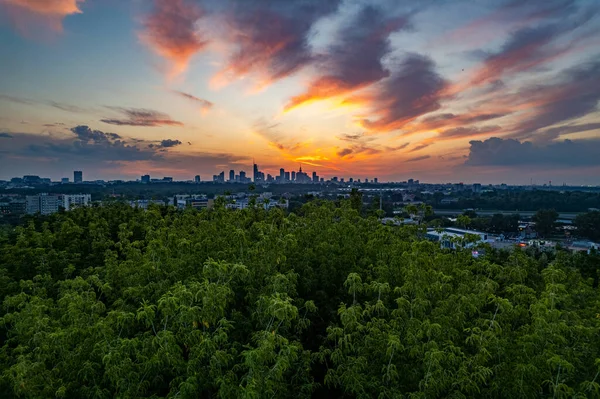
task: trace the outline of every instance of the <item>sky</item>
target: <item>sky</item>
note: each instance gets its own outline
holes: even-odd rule
[[[600,185],[600,3],[596,0],[181,0],[0,0],[0,180],[30,174],[53,178],[72,177],[73,170],[83,170],[85,180],[138,179],[142,174],[186,180],[200,174],[205,181],[221,171],[244,170],[251,174],[253,159],[265,173],[277,175],[280,169],[315,171],[321,176],[401,181],[412,177],[427,182]]]

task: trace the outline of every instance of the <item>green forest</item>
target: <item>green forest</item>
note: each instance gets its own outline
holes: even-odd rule
[[[27,219],[23,225],[0,230],[0,398],[307,398],[311,397],[382,398],[600,398],[600,296],[598,286],[599,254],[539,253],[528,250],[496,251],[486,247],[484,256],[475,258],[470,250],[442,250],[438,243],[423,240],[424,227],[383,225],[377,216],[361,217],[360,201],[310,201],[293,213],[253,206],[243,210],[228,210],[220,200],[212,210],[180,210],[170,207],[153,207],[146,211],[118,203]]]

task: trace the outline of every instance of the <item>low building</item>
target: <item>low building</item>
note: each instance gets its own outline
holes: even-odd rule
[[[135,200],[129,202],[131,206],[135,208],[135,207],[143,209],[148,209],[151,205],[155,205],[164,206],[165,202],[162,200]]]
[[[455,228],[436,229],[430,228],[427,231],[426,238],[432,241],[439,242],[442,248],[455,249],[464,245],[467,248],[474,246],[481,243],[492,241],[487,233],[478,231]],[[473,241],[467,243],[461,244],[461,240],[468,237],[473,238]]]

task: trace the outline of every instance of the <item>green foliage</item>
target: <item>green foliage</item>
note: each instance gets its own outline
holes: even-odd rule
[[[541,209],[534,215],[532,219],[536,224],[535,228],[537,232],[541,234],[542,236],[546,236],[552,233],[554,229],[556,221],[558,217],[558,213],[553,209]]]
[[[593,211],[584,213],[577,216],[574,221],[574,224],[577,228],[577,234],[581,236],[589,239],[595,241],[600,241],[600,211]]]
[[[598,254],[570,254],[560,251],[554,256],[486,250],[486,256],[474,259],[469,250],[444,251],[437,243],[422,240],[423,226],[396,227],[382,224],[376,217],[361,217],[357,191],[349,199],[335,202],[312,200],[287,217],[279,208],[267,212],[259,203],[242,210],[229,210],[220,202],[211,210],[200,211],[155,207],[145,211],[117,203],[106,207],[86,208],[30,220],[26,225],[0,232],[0,290],[3,299],[0,315],[0,398],[34,398],[57,397],[73,398],[306,397],[457,398],[600,397],[600,295],[598,289]],[[430,207],[406,209],[420,220],[428,215]]]

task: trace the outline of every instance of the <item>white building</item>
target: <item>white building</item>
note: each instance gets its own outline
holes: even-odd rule
[[[70,210],[76,207],[89,206],[91,202],[91,194],[75,194],[73,195],[62,195],[62,205],[66,210]]]
[[[468,248],[484,242],[491,242],[487,233],[478,231],[455,228],[445,228],[441,230],[433,229],[428,229],[427,232],[426,237],[431,240],[440,242],[442,248],[456,249],[456,248],[461,246],[460,240],[469,236],[474,238],[474,242],[465,243],[464,247]]]

